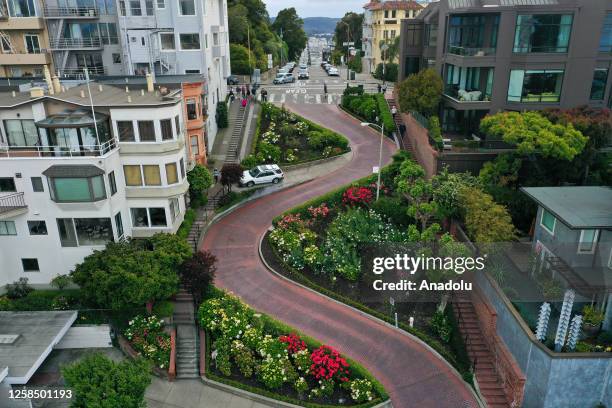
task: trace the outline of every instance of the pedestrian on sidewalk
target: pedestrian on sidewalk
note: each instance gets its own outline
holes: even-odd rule
[[[397,111],[397,109],[395,105],[393,105],[391,109],[391,112],[394,120],[396,119]]]
[[[380,83],[377,84],[378,93],[381,93],[382,87]]]
[[[244,96],[242,99],[241,106],[244,108],[246,108],[247,104],[247,100]]]
[[[382,88],[382,93],[385,94],[387,89],[387,87],[386,83],[383,83]]]
[[[220,178],[220,170],[219,172],[218,168],[214,168],[213,172],[213,176],[214,178],[215,184],[218,183],[218,182]]]
[[[328,91],[326,82],[324,82],[323,86],[323,90],[326,97],[327,95]]]
[[[264,89],[262,89],[261,92],[262,102],[267,102],[267,94],[268,94],[266,90]]]
[[[243,85],[241,89],[242,97],[244,99],[246,95],[246,87]]]
[[[251,92],[249,88],[247,86],[246,92],[246,96],[249,101],[251,100]]]
[[[235,99],[235,96],[233,91],[230,87],[229,95],[230,103],[233,103]]]

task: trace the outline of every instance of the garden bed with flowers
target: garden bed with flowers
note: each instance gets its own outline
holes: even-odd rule
[[[349,151],[349,142],[344,136],[326,129],[284,109],[268,103],[264,103],[259,118],[253,146],[253,152],[242,161],[243,166],[249,168],[259,164],[269,163],[296,164],[332,157],[345,153]]]
[[[385,401],[388,397],[381,384],[372,377],[363,367],[347,358],[331,347],[324,345],[265,315],[257,313],[235,296],[211,287],[199,310],[198,317],[206,333],[206,375],[211,379],[274,399],[312,408],[334,406],[371,407]]]
[[[273,221],[274,228],[262,241],[261,248],[262,256],[274,270],[293,280],[390,323],[394,323],[394,313],[398,314],[400,327],[426,342],[453,365],[463,375],[467,382],[471,382],[470,363],[450,305],[442,312],[437,311],[443,295],[425,291],[411,292],[409,296],[398,292],[393,306],[387,299],[372,291],[372,274],[362,274],[361,258],[365,249],[362,244],[384,245],[388,247],[407,245],[415,240],[415,220],[408,215],[408,205],[395,190],[395,180],[401,163],[406,157],[398,156],[392,164],[382,170],[380,199],[376,202],[376,178],[371,176],[331,192],[288,211]],[[410,317],[414,317],[414,324],[411,328],[408,323]]]
[[[153,315],[147,316],[139,315],[128,321],[128,327],[124,330],[123,334],[135,351],[144,358],[152,362],[153,365],[163,370],[168,370],[170,364],[171,344],[171,335],[164,330],[164,324],[162,320]]]

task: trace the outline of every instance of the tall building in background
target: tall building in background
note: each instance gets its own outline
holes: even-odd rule
[[[138,0],[130,1],[118,0],[118,30],[122,52],[120,56],[123,70],[127,75],[142,75],[148,71],[158,75],[203,74],[206,79],[206,99],[199,110],[204,117],[209,146],[213,144],[217,129],[214,113],[219,100],[224,100],[227,92],[226,79],[230,74],[229,43],[226,0]]]
[[[52,59],[49,50],[49,40],[43,16],[43,3],[38,0],[0,0],[0,77],[23,77],[42,76],[45,65],[49,70],[53,69]]]
[[[381,43],[392,44],[400,34],[401,19],[414,18],[424,7],[415,1],[409,0],[376,0],[364,5],[363,42],[362,48],[365,60],[369,62],[369,67],[370,73],[374,71],[379,63],[383,62],[383,57],[388,58],[381,51]],[[387,63],[396,61],[385,60]]]

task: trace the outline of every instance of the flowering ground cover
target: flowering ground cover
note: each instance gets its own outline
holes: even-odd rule
[[[151,361],[158,367],[166,370],[169,366],[171,346],[170,335],[163,330],[163,322],[154,315],[148,316],[139,315],[130,320],[127,328],[124,332],[125,337],[129,340],[133,348],[141,355],[145,358]]]
[[[272,163],[296,164],[335,156],[349,151],[348,141],[344,136],[326,129],[284,109],[264,102],[259,119],[252,154],[246,157],[242,162],[243,166],[249,168],[259,164]]]
[[[389,398],[383,388],[363,367],[341,355],[337,350],[307,337],[265,315],[257,313],[235,296],[211,287],[206,299],[200,306],[198,314],[200,322],[206,333],[207,355],[207,377],[270,397],[305,406],[315,407],[338,406],[371,407]]]

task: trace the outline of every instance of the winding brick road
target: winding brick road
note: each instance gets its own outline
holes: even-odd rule
[[[395,408],[475,408],[479,406],[471,391],[447,365],[420,343],[379,322],[370,319],[351,309],[291,283],[276,276],[267,269],[259,258],[258,249],[259,240],[269,226],[273,217],[296,205],[370,173],[378,161],[379,137],[370,129],[364,128],[333,105],[292,105],[288,107],[303,116],[347,136],[355,155],[350,163],[325,177],[266,196],[247,204],[220,220],[208,230],[202,245],[218,257],[216,285],[230,290],[256,309],[269,314],[330,345],[363,364],[382,382],[389,393]],[[383,158],[388,163],[396,147],[389,140],[385,140]]]

